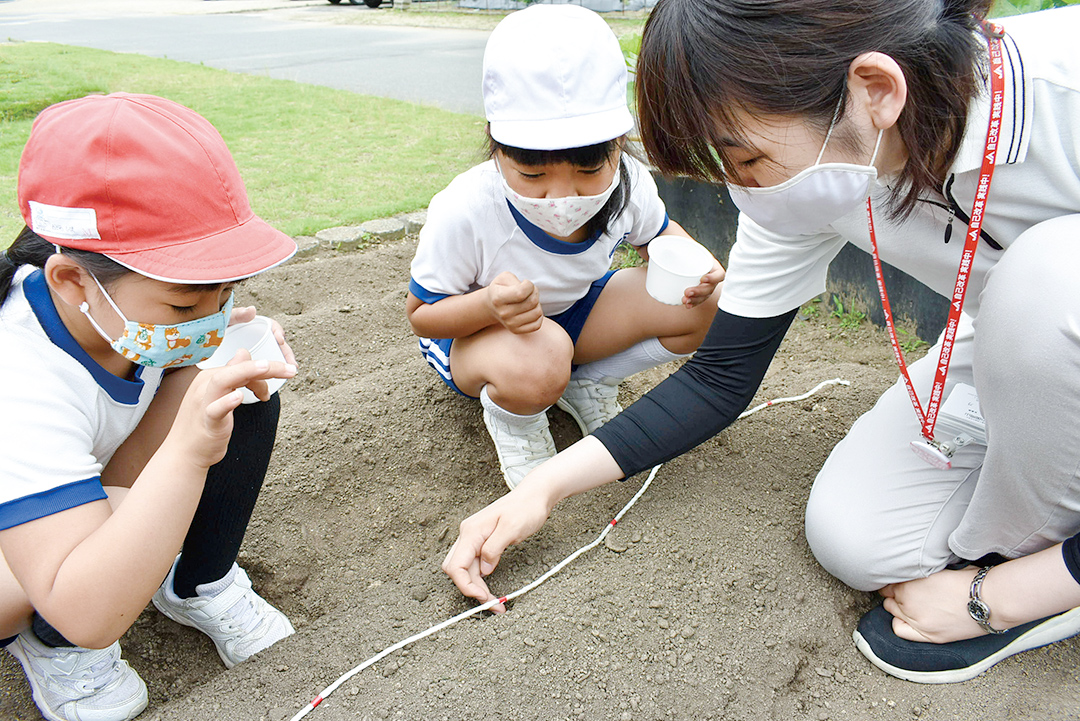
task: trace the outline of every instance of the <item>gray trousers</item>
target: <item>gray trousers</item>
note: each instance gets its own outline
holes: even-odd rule
[[[970,445],[956,450],[950,470],[937,470],[914,454],[908,444],[921,438],[919,424],[902,380],[891,386],[834,449],[814,482],[806,510],[806,537],[815,556],[825,569],[852,588],[871,592],[887,584],[926,576],[959,559],[973,560],[993,551],[1011,559],[1044,549],[1080,532],[1080,214],[1040,223],[1017,238],[988,275],[975,323],[965,315],[952,356],[946,394],[957,381],[975,385],[987,426],[988,446]],[[940,342],[909,369],[924,408],[940,350]]]

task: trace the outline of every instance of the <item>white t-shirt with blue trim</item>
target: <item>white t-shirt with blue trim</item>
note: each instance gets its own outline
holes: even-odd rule
[[[106,497],[99,476],[114,453],[140,422],[160,383],[163,370],[138,367],[134,380],[119,379],[99,366],[72,337],[58,315],[41,271],[28,266],[17,271],[9,296],[0,308],[0,471],[0,530],[5,529]]]
[[[632,157],[624,156],[632,186],[627,210],[610,222],[608,232],[579,243],[570,243],[553,238],[520,215],[507,201],[496,165],[490,160],[462,173],[432,199],[411,268],[410,292],[425,303],[433,303],[451,295],[461,295],[487,286],[502,272],[510,271],[521,280],[529,280],[536,286],[545,316],[559,315],[587,294],[592,283],[603,276],[609,268],[614,250],[621,241],[641,247],[661,233],[668,226],[668,218],[654,181],[647,169]]]
[[[969,273],[964,313],[977,318],[983,290],[991,270],[1019,235],[1038,223],[1080,211],[1080,52],[1070,51],[1080,30],[1080,5],[994,20],[1007,30],[1002,42],[1005,94],[994,173],[982,226],[982,238]],[[848,242],[869,253],[871,249],[864,204],[819,232],[789,237],[768,231],[744,215],[740,216],[735,243],[730,253],[719,309],[742,317],[761,318],[782,315],[825,291],[829,264]],[[908,216],[897,220],[888,214],[892,190],[876,183],[871,194],[880,258],[944,296],[952,297],[964,245],[967,219],[944,206],[956,205],[964,214],[970,213],[977,188],[991,107],[987,87],[972,101],[964,140],[940,193],[931,194]],[[944,228],[952,226],[951,243]]]

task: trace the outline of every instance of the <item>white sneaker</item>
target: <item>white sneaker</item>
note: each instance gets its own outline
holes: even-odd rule
[[[599,382],[586,379],[570,380],[561,398],[555,404],[567,413],[576,421],[583,435],[588,435],[623,411],[617,399],[618,387],[621,379],[606,377]]]
[[[139,715],[147,706],[148,696],[145,684],[136,672],[122,659],[119,643],[115,642],[105,649],[96,650],[77,647],[50,647],[41,642],[30,630],[20,633],[6,648],[21,664],[31,688],[33,699],[43,717],[51,721],[128,721]]]
[[[485,408],[483,414],[485,424],[495,445],[501,469],[507,486],[512,490],[533,469],[556,454],[555,444],[550,433],[546,412],[538,414],[535,419],[525,423],[511,425],[505,421],[496,417]]]
[[[197,586],[198,596],[182,599],[174,593],[173,584],[178,557],[165,580],[152,599],[154,605],[161,613],[180,624],[196,628],[210,637],[226,667],[230,668],[295,632],[288,618],[253,591],[250,580],[244,570],[234,563],[228,574],[218,581]]]

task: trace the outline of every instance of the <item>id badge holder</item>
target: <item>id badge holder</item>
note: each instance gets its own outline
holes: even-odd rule
[[[937,469],[944,470],[951,468],[951,461],[952,451],[946,451],[941,443],[924,439],[910,442],[910,447],[917,456]]]
[[[949,440],[941,441],[922,438],[910,443],[913,452],[933,467],[944,470],[951,468],[951,458],[956,450],[971,443],[986,445],[985,421],[981,414],[975,389],[969,385],[958,382],[942,406],[936,428]]]

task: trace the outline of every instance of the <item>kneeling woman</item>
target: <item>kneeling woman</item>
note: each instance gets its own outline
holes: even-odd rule
[[[488,600],[483,580],[506,547],[534,531],[561,497],[625,476],[680,454],[729,425],[749,402],[799,306],[824,291],[828,265],[847,242],[865,248],[956,303],[948,334],[859,420],[832,453],[813,485],[805,517],[809,547],[826,570],[857,590],[883,590],[888,603],[864,617],[856,635],[861,650],[884,670],[915,681],[942,682],[972,678],[1005,656],[1080,632],[1080,566],[1074,536],[1080,529],[1080,404],[1080,307],[1075,270],[1080,264],[1079,54],[1080,8],[1065,8],[985,23],[989,0],[859,0],[752,3],[730,0],[659,0],[644,31],[637,76],[641,133],[649,158],[663,171],[725,181],[742,213],[716,320],[694,358],[637,404],[526,478],[513,493],[468,520],[446,568],[464,592]],[[967,445],[936,467],[912,452],[911,442],[933,455],[934,414],[923,405],[946,397],[958,382],[975,387],[986,422],[988,445]],[[1047,594],[1025,593],[1033,576]],[[968,561],[982,567],[946,570]],[[961,317],[959,290],[967,297]]]

